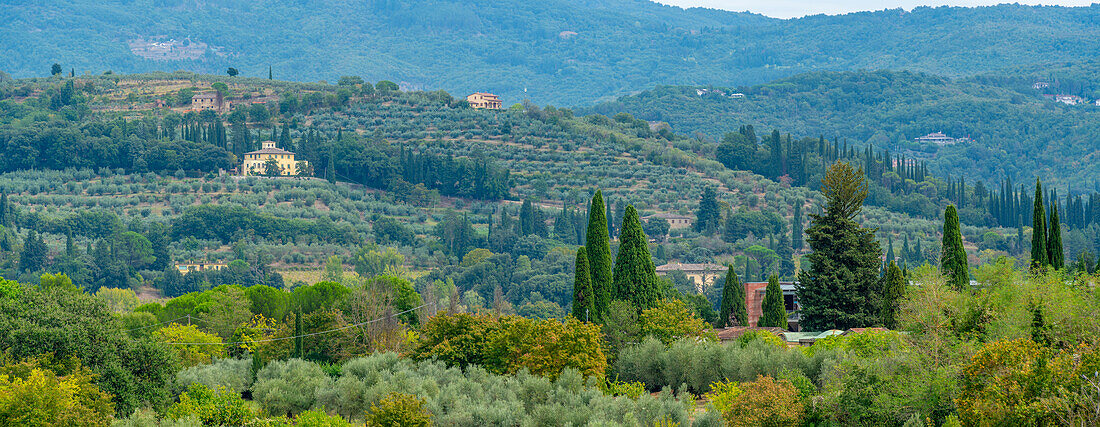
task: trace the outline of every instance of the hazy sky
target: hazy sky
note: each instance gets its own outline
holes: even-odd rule
[[[917,6],[940,6],[944,5],[965,6],[978,6],[1002,3],[1012,3],[1075,6],[1089,6],[1094,0],[1015,0],[1011,1],[963,0],[892,0],[886,1],[864,0],[655,0],[660,3],[685,7],[704,7],[738,11],[748,11],[778,18],[790,18],[822,13],[827,14],[839,14],[858,11],[878,10],[901,7],[907,10]]]

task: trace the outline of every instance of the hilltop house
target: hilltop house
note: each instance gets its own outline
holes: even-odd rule
[[[492,109],[494,110],[502,108],[502,102],[498,96],[490,93],[479,92],[471,94],[466,97],[466,101],[470,104],[471,107],[481,109]]]
[[[651,215],[641,218],[647,221],[651,219],[665,219],[669,224],[671,229],[684,228],[688,228],[692,226],[694,220],[692,217],[674,214],[662,213]]]
[[[957,141],[955,138],[947,136],[947,135],[941,132],[935,132],[921,137],[915,138],[915,141],[919,143],[931,143],[942,146],[955,144]]]
[[[231,103],[223,97],[220,92],[214,92],[212,93],[202,93],[193,95],[191,100],[193,109],[200,110],[213,110],[220,113],[228,112],[231,107]]]
[[[175,267],[181,274],[187,274],[191,272],[212,271],[217,271],[227,267],[227,264],[221,263],[195,263],[190,263],[176,264]]]
[[[278,167],[280,176],[297,176],[300,172],[299,163],[305,163],[296,161],[296,154],[276,147],[276,142],[272,141],[262,141],[262,149],[245,153],[241,170],[241,176],[258,175],[265,175],[267,172],[267,164],[269,160],[274,160]]]
[[[704,263],[700,264],[671,263],[656,267],[656,274],[664,276],[673,271],[682,271],[694,284],[697,292],[701,293],[706,288],[713,285],[718,275],[724,273],[727,267],[721,265]]]

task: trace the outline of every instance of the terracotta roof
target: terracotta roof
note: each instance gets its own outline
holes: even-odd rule
[[[263,148],[263,149],[245,153],[246,154],[283,154],[294,155],[295,153],[287,151],[282,149],[276,148]]]
[[[671,271],[713,271],[717,272],[727,270],[726,266],[715,264],[694,264],[674,263],[671,263],[656,267],[656,271],[660,272]]]

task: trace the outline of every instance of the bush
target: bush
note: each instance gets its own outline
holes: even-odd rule
[[[253,387],[253,398],[268,413],[274,415],[286,415],[290,416],[307,410],[313,407],[317,390],[329,386],[332,381],[322,368],[311,362],[298,359],[272,362],[258,372],[256,381]]]
[[[249,389],[253,382],[252,359],[219,359],[208,365],[201,365],[188,368],[181,371],[176,375],[176,384],[182,389],[186,389],[192,384],[202,384],[212,389],[224,389],[231,392],[240,393]]]
[[[248,423],[255,419],[256,415],[247,403],[237,394],[221,389],[213,389],[201,384],[192,384],[187,391],[180,395],[179,401],[168,410],[167,417],[171,419],[177,419],[195,417],[204,425],[213,426],[240,426]]]
[[[697,317],[694,310],[687,307],[685,303],[678,299],[666,300],[659,301],[655,307],[644,310],[640,316],[641,332],[643,336],[651,336],[659,339],[666,344],[685,336],[705,336],[710,330],[710,325]],[[707,337],[713,339],[713,336]]]
[[[393,392],[382,399],[376,404],[372,404],[370,411],[366,417],[366,427],[426,427],[431,425],[430,414],[424,409],[425,401],[415,396],[407,394]]]
[[[562,321],[555,319],[535,320],[514,316],[496,318],[486,315],[457,314],[435,316],[421,328],[417,343],[411,352],[411,358],[418,360],[435,359],[462,367],[475,364],[497,374],[515,373],[524,368],[536,374],[554,378],[566,368],[578,369],[584,376],[602,376],[606,368],[606,358],[603,353],[598,325],[581,322],[572,318]]]
[[[49,370],[41,368],[32,363],[19,366],[6,365],[0,375],[0,424],[13,426],[22,425],[65,426],[108,426],[114,411],[110,396],[99,389],[92,381],[94,376],[87,368],[79,367],[66,375],[60,376]]]
[[[210,363],[214,358],[224,356],[225,353],[221,338],[202,331],[195,325],[180,325],[174,323],[166,327],[154,331],[151,335],[154,340],[170,344],[171,348],[175,350],[183,366],[188,367]],[[185,345],[172,343],[196,343]]]
[[[803,406],[798,399],[798,391],[789,381],[783,380],[777,381],[767,376],[760,376],[756,381],[741,384],[742,393],[734,401],[724,415],[728,426],[795,426],[800,425],[803,413]]]
[[[832,355],[825,352],[810,356],[797,349],[777,346],[764,340],[752,340],[743,347],[739,345],[689,339],[677,341],[668,346],[654,338],[648,338],[641,343],[624,349],[615,363],[613,371],[620,380],[643,382],[649,390],[654,391],[686,384],[692,393],[703,394],[710,391],[711,384],[725,380],[748,381],[761,375],[776,376],[785,368],[800,372],[810,378],[816,378],[820,372],[824,361]]]

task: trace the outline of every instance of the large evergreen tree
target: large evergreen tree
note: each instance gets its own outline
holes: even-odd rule
[[[944,216],[943,235],[941,255],[941,273],[948,277],[949,283],[957,290],[967,289],[969,282],[969,272],[966,252],[962,242],[958,212],[953,204],[946,208]]]
[[[697,217],[694,226],[695,231],[710,235],[717,231],[719,227],[720,217],[720,207],[717,198],[716,190],[712,187],[707,186],[704,190],[697,212]]]
[[[884,285],[881,310],[883,326],[890,329],[896,328],[896,320],[899,301],[905,292],[906,282],[903,272],[893,260],[890,260],[887,269],[884,281]]]
[[[779,280],[777,275],[773,274],[769,277],[768,284],[766,287],[764,299],[762,303],[762,315],[757,323],[757,327],[774,327],[787,328],[787,314],[784,305],[782,291],[779,284]]]
[[[740,326],[748,326],[744,287],[734,270],[732,263],[728,268],[723,285],[718,322],[717,327]]]
[[[1052,201],[1051,208],[1048,237],[1048,247],[1049,263],[1053,268],[1058,269],[1064,268],[1064,255],[1061,234],[1059,211],[1057,201]]]
[[[775,251],[779,258],[778,265],[779,269],[779,273],[782,277],[787,278],[793,277],[795,273],[796,267],[794,263],[794,253],[791,244],[791,238],[785,232],[781,234]]]
[[[48,252],[48,248],[42,238],[35,231],[31,230],[25,239],[23,249],[20,255],[20,269],[25,272],[38,272],[46,267]]]
[[[657,302],[660,296],[655,268],[648,246],[648,240],[642,228],[637,210],[631,205],[627,205],[619,235],[619,250],[614,262],[613,281],[614,299],[629,301],[638,309],[642,310],[653,307]]]
[[[580,247],[577,252],[575,264],[575,274],[572,313],[575,318],[582,321],[589,321],[595,314],[594,297],[591,285],[591,275],[589,269],[587,254],[584,248]]]
[[[1049,265],[1047,241],[1046,236],[1046,225],[1045,221],[1046,217],[1041,187],[1041,183],[1037,178],[1035,193],[1033,211],[1033,229],[1031,259],[1031,265],[1033,269],[1045,267]]]
[[[806,330],[816,331],[869,326],[880,322],[879,301],[882,293],[879,273],[881,250],[872,230],[861,227],[853,218],[858,214],[868,193],[863,171],[855,168],[845,162],[835,162],[828,170],[822,181],[821,189],[826,201],[823,214],[810,214],[812,225],[806,230],[811,251],[809,255],[810,268],[801,271],[796,289],[802,309],[802,327]]]
[[[612,262],[610,254],[609,234],[602,193],[599,189],[593,197],[589,210],[589,219],[586,237],[585,247],[591,273],[591,284],[595,298],[593,302],[596,312],[596,318],[601,318],[609,306],[612,296]]]

